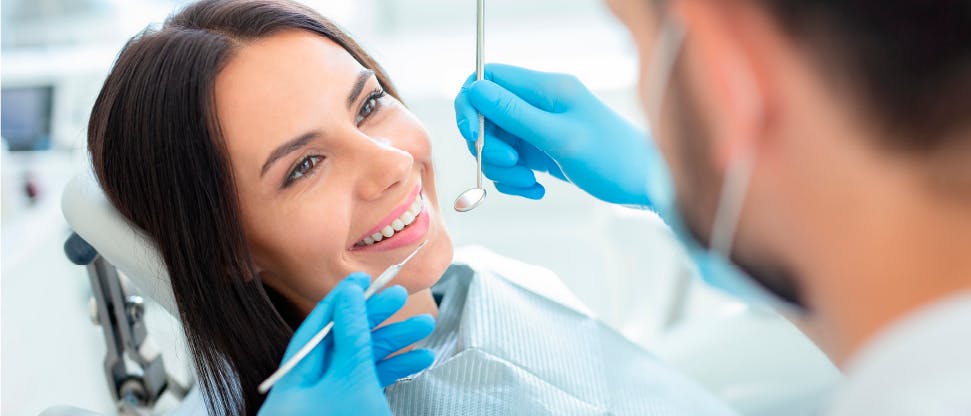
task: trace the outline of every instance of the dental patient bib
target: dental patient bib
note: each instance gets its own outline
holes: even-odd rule
[[[436,363],[429,369],[411,378],[400,381],[386,390],[393,413],[399,415],[729,415],[736,414],[699,386],[661,363],[655,357],[592,317],[550,272],[534,267],[497,267],[480,263],[453,264],[432,290],[441,299],[437,329],[419,346],[436,351]],[[478,258],[502,259],[494,254],[480,251]]]

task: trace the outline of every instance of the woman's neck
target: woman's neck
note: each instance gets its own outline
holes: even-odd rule
[[[432,295],[431,289],[424,289],[410,295],[405,304],[402,308],[388,319],[382,326],[392,323],[401,321],[413,316],[424,314],[429,314],[437,318],[438,311],[438,307]]]

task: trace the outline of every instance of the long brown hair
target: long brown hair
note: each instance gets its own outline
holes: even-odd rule
[[[293,331],[281,314],[272,292],[264,288],[257,276],[240,221],[240,210],[230,161],[220,132],[214,101],[214,79],[239,48],[256,39],[289,29],[300,29],[318,34],[340,44],[363,66],[374,71],[384,90],[397,98],[396,91],[384,71],[348,34],[313,10],[287,0],[201,0],[170,16],[161,27],[147,29],[130,40],[121,52],[94,105],[88,128],[88,146],[99,183],[112,203],[128,220],[152,237],[166,265],[181,318],[210,414],[256,414],[264,399],[256,390],[256,385],[276,368]]]

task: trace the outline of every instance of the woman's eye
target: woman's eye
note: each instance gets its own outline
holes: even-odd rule
[[[380,107],[381,102],[380,100],[387,94],[382,90],[373,91],[365,101],[355,119],[356,124],[359,125],[364,121],[375,111]]]
[[[292,169],[285,182],[283,187],[287,187],[295,181],[312,172],[324,158],[323,156],[318,156],[309,156],[305,158]]]

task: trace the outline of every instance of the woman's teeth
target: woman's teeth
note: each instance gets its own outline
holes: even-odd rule
[[[419,196],[405,212],[399,217],[395,219],[388,225],[372,235],[365,238],[360,242],[355,246],[369,246],[388,238],[391,238],[395,233],[400,231],[412,224],[421,212],[423,207],[421,195]]]

